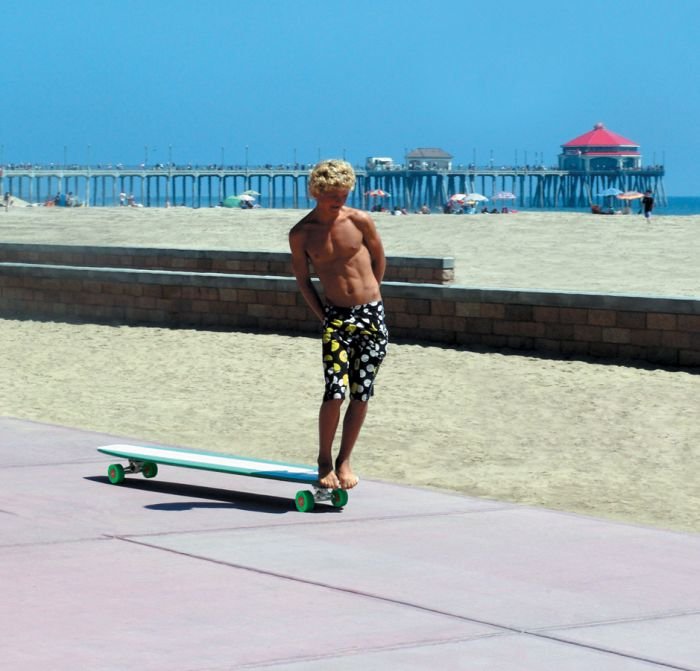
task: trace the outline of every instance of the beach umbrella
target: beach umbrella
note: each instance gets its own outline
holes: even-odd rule
[[[244,193],[237,195],[236,198],[240,201],[252,202],[255,201],[255,197],[249,193],[248,192],[244,192]]]
[[[449,201],[456,202],[463,202],[467,200],[468,199],[468,195],[463,193],[459,193],[452,195],[449,199]]]
[[[222,203],[223,207],[229,208],[233,208],[240,207],[240,203],[241,201],[239,197],[235,196],[228,196]]]
[[[504,191],[500,191],[495,195],[493,197],[494,200],[512,200],[516,199],[516,197],[514,193]]]
[[[250,189],[245,191],[240,195],[244,195],[256,197],[261,195],[260,193],[254,190]]]
[[[644,198],[644,194],[636,191],[630,191],[628,192],[624,192],[617,195],[617,199],[628,200],[632,200]]]
[[[605,202],[609,208],[612,206],[612,198],[619,195],[623,192],[615,187],[610,187],[596,194],[596,196],[603,197],[605,198]]]
[[[364,193],[366,196],[375,197],[387,197],[391,196],[391,194],[381,189],[375,189]]]
[[[484,202],[490,199],[485,196],[475,192],[466,194],[466,200],[470,202]]]

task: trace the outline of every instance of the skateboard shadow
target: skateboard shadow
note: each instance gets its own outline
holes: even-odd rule
[[[196,500],[184,500],[144,505],[145,509],[169,512],[180,512],[197,509],[232,509],[273,514],[284,514],[297,511],[294,500],[288,496],[282,497],[272,495],[169,482],[161,480],[145,480],[128,478],[118,487],[154,492]],[[340,509],[324,505],[317,505],[313,513],[340,513]],[[115,487],[106,476],[88,476],[86,480]]]

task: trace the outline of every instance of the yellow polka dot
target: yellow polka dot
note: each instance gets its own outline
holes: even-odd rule
[[[347,362],[348,358],[348,356],[347,352],[343,350],[339,354],[339,360],[342,362]]]
[[[349,378],[347,374],[346,373],[343,377],[343,384],[346,388],[349,382]]]
[[[337,363],[334,363],[333,366],[333,370],[334,372],[338,372],[341,370],[341,366]]]
[[[338,342],[337,341],[333,341],[331,344],[331,351],[335,352],[336,351],[338,350],[340,346]]]

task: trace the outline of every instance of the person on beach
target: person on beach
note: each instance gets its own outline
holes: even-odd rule
[[[346,206],[345,202],[355,183],[355,175],[351,165],[340,159],[319,162],[312,171],[309,182],[309,193],[316,201],[316,207],[292,228],[289,235],[293,270],[303,297],[322,325],[322,351],[325,385],[325,391],[319,414],[319,443],[318,464],[319,486],[332,489],[356,487],[358,480],[351,467],[350,458],[366,416],[378,369],[386,354],[388,337],[380,288],[386,265],[383,244],[370,214]],[[334,464],[332,446],[347,389],[351,399],[344,415],[340,448]],[[310,264],[318,276],[323,290],[323,300],[312,283]]]
[[[642,207],[644,216],[646,219],[650,219],[654,204],[654,199],[651,190],[647,190],[644,195],[642,199]]]

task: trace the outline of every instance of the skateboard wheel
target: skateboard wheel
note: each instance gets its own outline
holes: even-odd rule
[[[344,490],[340,489],[336,489],[332,491],[331,498],[331,502],[334,507],[341,508],[348,504],[348,492]]]
[[[310,512],[314,507],[315,503],[313,493],[307,490],[297,492],[295,500],[296,505],[298,512]]]
[[[120,484],[124,481],[125,477],[125,472],[123,466],[119,464],[113,464],[108,467],[108,477],[109,481],[113,484]]]
[[[142,473],[145,478],[153,478],[157,475],[158,471],[158,467],[156,463],[152,462],[145,462],[142,467]]]

